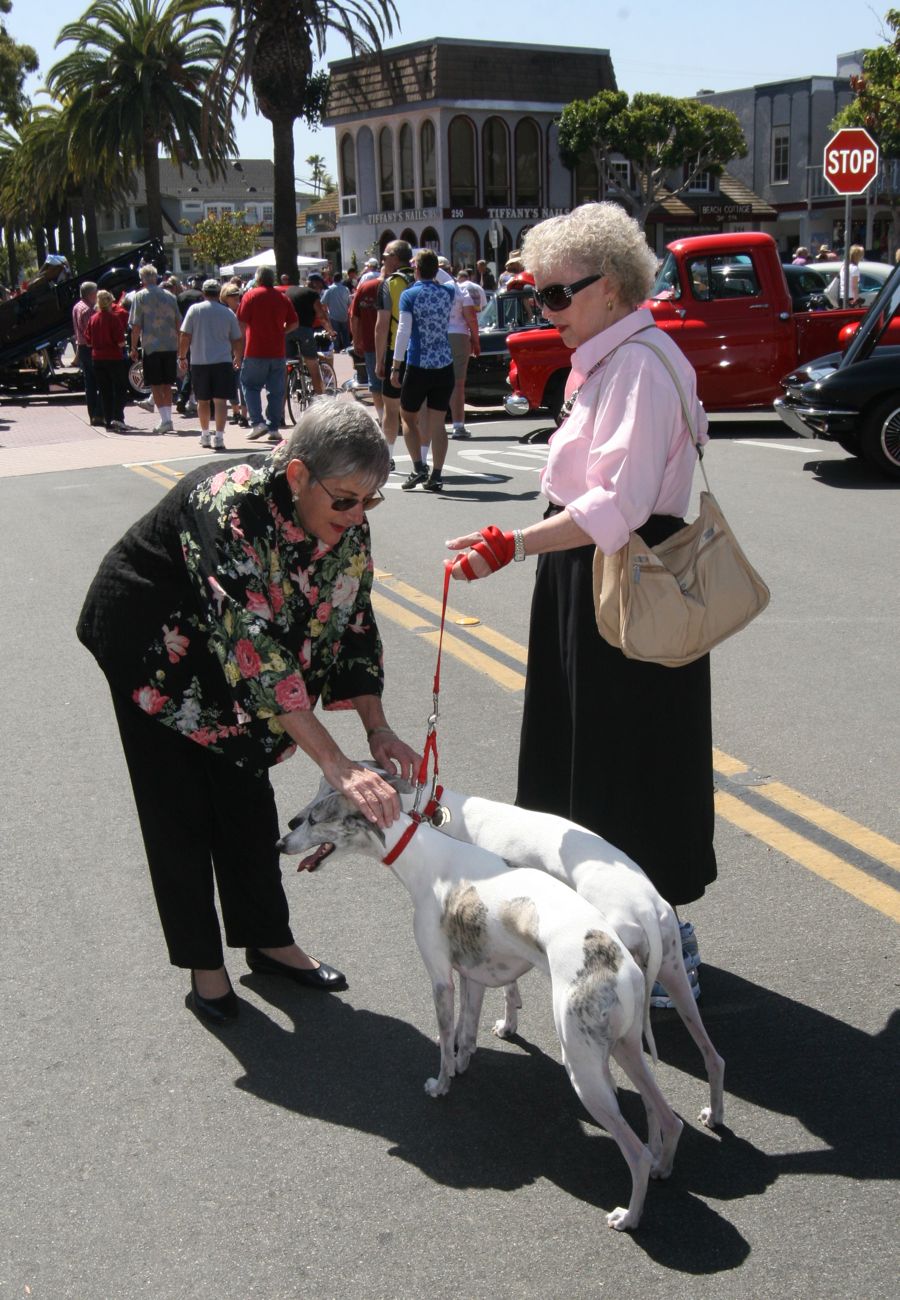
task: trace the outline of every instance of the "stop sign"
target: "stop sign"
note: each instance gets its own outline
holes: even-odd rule
[[[845,128],[838,131],[824,147],[824,176],[837,193],[850,196],[862,194],[876,177],[879,165],[879,147],[864,128]]]

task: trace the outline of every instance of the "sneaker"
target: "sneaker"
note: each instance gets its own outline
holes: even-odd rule
[[[200,446],[203,448],[210,448],[212,445],[210,431],[201,431],[200,442]]]
[[[186,406],[182,403],[176,403],[175,409],[178,414],[182,416],[186,416],[188,414]]]
[[[425,483],[423,483],[423,490],[434,493],[442,491],[443,483],[441,474],[433,470]]]
[[[244,416],[240,416],[237,421],[238,426],[242,428],[246,429],[250,428],[250,424],[248,419]]]
[[[408,475],[401,485],[401,490],[409,490],[413,489],[419,485],[425,483],[428,478],[428,474],[426,470],[419,470],[413,469]]]
[[[185,415],[189,417],[197,415],[198,411],[198,407],[196,402],[190,399],[186,404]]]
[[[175,432],[173,423],[170,419],[166,421],[161,421],[161,423],[153,428],[152,432],[155,434],[171,434]]]
[[[262,423],[253,426],[253,427],[247,436],[251,440],[257,440],[268,434],[269,430],[267,425]]]
[[[659,1009],[671,1009],[675,1006],[662,984],[657,981],[652,988],[650,1002],[651,1007]],[[689,983],[694,1000],[699,1001],[701,991],[698,976],[696,969],[692,969],[688,973]]]
[[[267,441],[272,444],[279,444],[284,440],[284,436],[282,433],[273,431],[268,433]]]
[[[152,399],[139,400],[136,404],[141,409],[148,412],[153,413],[156,409],[155,405]]]
[[[111,421],[109,428],[112,431],[121,434],[127,432],[127,427],[122,421]]]
[[[229,417],[229,424],[236,427],[239,423],[240,418],[237,413],[232,413]]]
[[[679,922],[683,958],[686,970],[690,972],[695,971],[701,963],[698,943],[693,925],[689,922]]]
[[[469,440],[472,436],[471,434],[464,425],[457,425],[455,423],[450,434],[450,438],[454,440]]]
[[[226,450],[224,434],[216,432],[212,435],[211,444],[213,450],[218,451],[224,451]]]

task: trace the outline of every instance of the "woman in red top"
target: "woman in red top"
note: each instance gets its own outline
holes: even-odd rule
[[[124,397],[123,352],[126,324],[121,313],[113,308],[113,294],[101,289],[97,296],[97,311],[87,320],[85,334],[91,349],[95,375],[100,394],[105,427],[109,431],[124,433],[128,430],[124,422]]]

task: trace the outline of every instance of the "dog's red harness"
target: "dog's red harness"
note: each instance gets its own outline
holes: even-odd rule
[[[406,848],[422,821],[431,821],[440,806],[439,802],[443,791],[442,786],[436,786],[429,801],[421,813],[413,809],[410,814],[411,821],[396,844],[382,860],[384,865],[389,866],[393,864]]]

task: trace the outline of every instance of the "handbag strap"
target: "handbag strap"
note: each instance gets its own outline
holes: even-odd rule
[[[646,347],[653,351],[661,361],[669,373],[678,392],[685,421],[687,425],[693,445],[697,453],[701,471],[707,489],[711,494],[711,489],[703,462],[703,452],[700,445],[692,412],[675,368],[663,350],[648,340],[639,338],[635,334],[627,342],[634,342]]]

